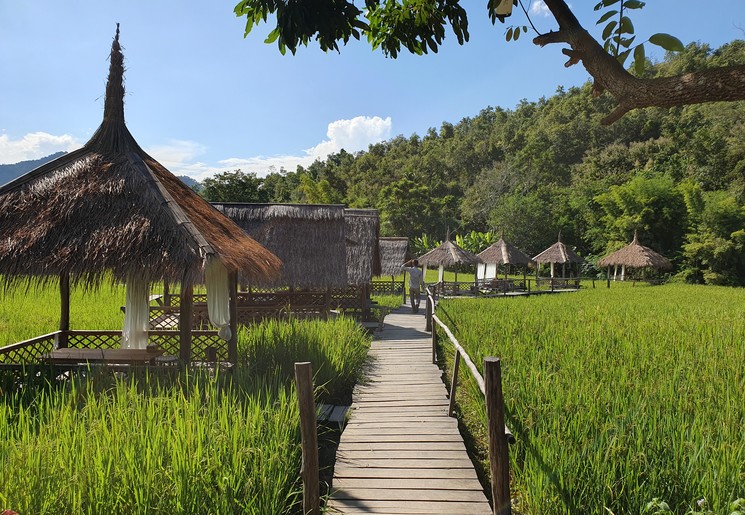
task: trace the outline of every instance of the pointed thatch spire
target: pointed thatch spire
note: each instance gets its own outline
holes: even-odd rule
[[[116,33],[111,47],[109,74],[106,87],[104,114],[104,122],[124,124],[124,93],[125,91],[123,83],[124,69],[124,60],[119,41],[119,24],[117,23]]]

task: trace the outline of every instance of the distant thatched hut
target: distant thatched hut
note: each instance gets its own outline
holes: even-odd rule
[[[579,264],[584,263],[584,259],[578,255],[561,241],[561,236],[559,233],[558,241],[550,247],[532,258],[537,264],[550,264],[550,277],[555,278],[555,264],[562,264],[562,277],[566,277],[566,265]],[[538,275],[538,266],[536,269],[536,275]]]
[[[475,265],[482,262],[480,258],[474,254],[461,248],[455,243],[449,240],[449,233],[446,241],[437,247],[418,258],[419,264],[425,267],[436,266],[439,268],[438,282],[443,282],[443,269],[461,265]],[[456,282],[457,280],[457,271],[456,273]]]
[[[297,288],[313,288],[346,287],[348,283],[347,276],[347,248],[345,240],[344,206],[340,205],[262,204],[234,203],[212,203],[216,208],[238,224],[248,234],[280,258],[283,263],[281,275],[278,279],[269,281],[251,281],[255,285],[271,287],[286,286]]]
[[[672,269],[672,264],[668,259],[649,248],[638,243],[637,234],[635,230],[632,242],[628,245],[610,254],[598,261],[599,266],[608,268],[607,273],[610,278],[610,266],[616,267],[616,273],[618,266],[621,266],[621,281],[625,280],[626,268],[650,268],[656,270],[668,270]],[[614,281],[617,274],[614,272]]]
[[[381,264],[378,243],[380,225],[378,211],[374,209],[353,209],[349,208],[344,210],[347,274],[348,284],[357,286],[370,284],[374,275],[380,275]]]
[[[498,267],[503,265],[506,279],[510,266],[523,266],[525,271],[532,260],[519,249],[515,246],[506,242],[501,235],[499,240],[477,255],[481,259],[483,263],[478,265],[478,275],[485,279],[492,278],[496,278],[498,274]]]
[[[401,274],[401,266],[410,259],[409,250],[409,240],[405,237],[380,237],[379,242],[381,269],[380,276],[395,276]]]
[[[121,343],[126,348],[144,348],[148,342],[148,283],[163,280],[181,283],[180,356],[187,362],[191,356],[191,286],[205,277],[205,269],[209,269],[224,296],[220,298],[224,326],[229,292],[228,279],[239,271],[254,280],[277,277],[282,262],[246,234],[140,148],[126,127],[124,117],[123,57],[119,43],[118,27],[112,46],[103,121],[93,136],[82,148],[50,162],[0,187],[0,273],[5,281],[60,282],[62,301],[60,328],[55,345],[65,347],[69,333],[69,282],[94,286],[109,278],[127,283],[127,309]],[[228,344],[228,359],[236,360],[235,330]],[[113,336],[109,335],[94,342],[97,347],[111,344]],[[208,276],[208,295],[213,291]]]

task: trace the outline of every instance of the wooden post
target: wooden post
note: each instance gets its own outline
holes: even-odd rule
[[[237,344],[238,336],[238,284],[237,271],[232,271],[228,273],[229,291],[229,303],[230,325],[231,336],[227,343],[228,347],[228,361],[233,364],[236,364],[238,360],[238,348]]]
[[[451,382],[451,387],[448,412],[448,416],[451,417],[453,416],[455,405],[455,400],[459,367],[461,356],[460,351],[456,349],[455,353],[453,369],[452,377]]]
[[[426,324],[425,327],[425,331],[432,331],[433,329],[432,316],[433,312],[433,308],[430,295],[427,293],[426,301],[425,320]],[[425,292],[426,294],[426,289]]]
[[[183,363],[189,364],[191,360],[192,340],[193,310],[193,288],[191,284],[186,284],[182,281],[180,297],[179,318],[180,340],[180,347],[179,355]]]
[[[437,355],[436,351],[437,341],[437,329],[435,324],[433,320],[432,322],[431,340],[432,344],[432,363],[435,364],[437,363]]]
[[[491,479],[491,489],[494,515],[511,515],[509,475],[509,460],[508,441],[505,431],[503,397],[501,379],[501,367],[500,358],[488,357],[484,359],[484,373],[488,436],[488,443]]]
[[[406,272],[404,269],[403,278],[402,289],[403,301],[404,305],[406,302],[406,293],[407,295],[406,286]]]
[[[320,515],[319,482],[319,466],[316,413],[313,394],[312,375],[312,367],[310,362],[303,362],[294,364],[296,383],[300,413],[302,460],[301,475],[303,482],[303,515]]]
[[[57,336],[56,343],[57,348],[66,348],[68,345],[68,334],[70,327],[70,291],[69,274],[60,274],[60,313],[59,330],[62,332]]]
[[[608,265],[607,270],[607,288],[610,288],[610,265]]]
[[[169,283],[167,279],[163,279],[163,303],[166,307],[171,305],[171,300],[170,287]]]

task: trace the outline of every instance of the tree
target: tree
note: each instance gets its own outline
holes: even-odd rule
[[[267,191],[262,188],[262,179],[258,178],[254,173],[245,173],[240,170],[236,170],[231,172],[225,172],[219,173],[214,176],[203,181],[203,187],[200,193],[206,200],[214,202],[229,202],[262,203],[269,201],[269,196]]]
[[[640,0],[602,0],[594,8],[603,12],[598,23],[605,23],[602,45],[584,29],[564,0],[543,0],[558,24],[558,30],[538,35],[532,41],[539,46],[558,43],[569,46],[561,51],[568,57],[567,66],[581,63],[594,79],[593,93],[598,95],[607,90],[619,105],[601,122],[610,125],[633,109],[655,106],[668,107],[716,101],[745,100],[745,64],[732,64],[666,77],[635,76],[625,69],[623,63],[633,50],[635,73],[642,76],[645,62],[644,43],[634,44],[634,28],[629,16],[630,11],[645,6]],[[339,50],[339,42],[347,43],[351,37],[359,39],[364,35],[374,49],[380,48],[386,55],[395,58],[403,47],[411,53],[420,54],[437,51],[445,36],[448,24],[461,45],[469,39],[467,13],[460,0],[365,0],[365,11],[361,10],[348,0],[327,0],[312,2],[265,0],[241,0],[234,9],[236,15],[246,18],[245,35],[271,15],[276,16],[276,25],[267,38],[266,43],[277,43],[282,55],[289,49],[294,55],[299,45],[307,46],[314,37],[322,50]],[[518,0],[487,0],[487,7],[492,22],[502,21],[511,14],[512,4],[522,6]],[[668,34],[655,34],[647,40],[668,50],[682,50],[682,43]],[[507,39],[517,39],[522,28],[508,29]]]

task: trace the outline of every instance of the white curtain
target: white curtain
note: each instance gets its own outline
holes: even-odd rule
[[[148,282],[143,278],[132,273],[127,275],[126,284],[126,297],[125,316],[122,340],[122,348],[135,349],[146,349],[148,342],[149,308],[148,295]]]
[[[218,259],[213,258],[208,260],[205,270],[205,280],[207,292],[207,300],[208,314],[211,324],[218,328],[218,335],[225,340],[229,340],[232,335],[230,328],[229,291],[229,281],[227,269],[224,266]]]

